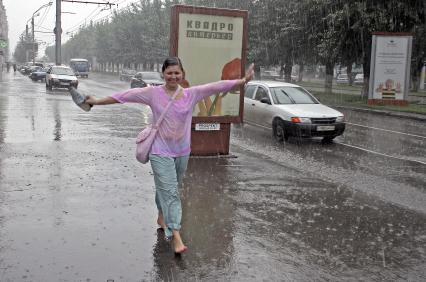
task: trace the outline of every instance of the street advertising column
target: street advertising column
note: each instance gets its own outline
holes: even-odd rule
[[[369,95],[368,104],[389,104],[405,106],[408,105],[409,84],[410,76],[410,68],[412,44],[412,35],[407,33],[373,33],[372,42],[372,47],[370,73]]]
[[[172,19],[170,33],[170,55],[179,57],[182,61],[185,71],[185,78],[183,88],[221,80],[241,78],[245,71],[247,32],[247,11],[179,5],[174,5],[172,9]],[[197,104],[193,111],[193,115],[191,139],[191,147],[192,155],[228,155],[231,123],[242,123],[244,90],[242,87],[232,92],[222,93],[208,97]]]

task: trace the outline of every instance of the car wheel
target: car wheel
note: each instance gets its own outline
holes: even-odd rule
[[[284,140],[287,141],[289,137],[284,128],[284,124],[282,120],[275,120],[273,126],[273,134],[276,141],[281,142]]]
[[[325,143],[331,143],[336,136],[325,136],[324,138],[323,136],[322,142]]]

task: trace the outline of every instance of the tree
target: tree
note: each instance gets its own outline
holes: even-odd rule
[[[21,63],[26,62],[29,60],[29,53],[32,52],[32,46],[33,42],[31,37],[29,33],[25,35],[21,35],[20,39],[15,48],[14,55],[14,57],[16,61]]]

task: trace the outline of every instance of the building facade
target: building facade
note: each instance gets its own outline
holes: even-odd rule
[[[3,66],[4,63],[9,60],[8,55],[9,57],[9,51],[8,28],[6,12],[5,8],[3,4],[3,0],[0,0],[0,64]]]

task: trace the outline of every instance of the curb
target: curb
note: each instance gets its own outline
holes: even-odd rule
[[[364,112],[374,113],[378,114],[391,116],[404,118],[416,120],[421,121],[426,121],[426,115],[411,113],[393,111],[385,110],[378,110],[372,109],[360,108],[344,106],[337,106],[333,105],[332,107],[338,108],[351,110],[355,111]]]

